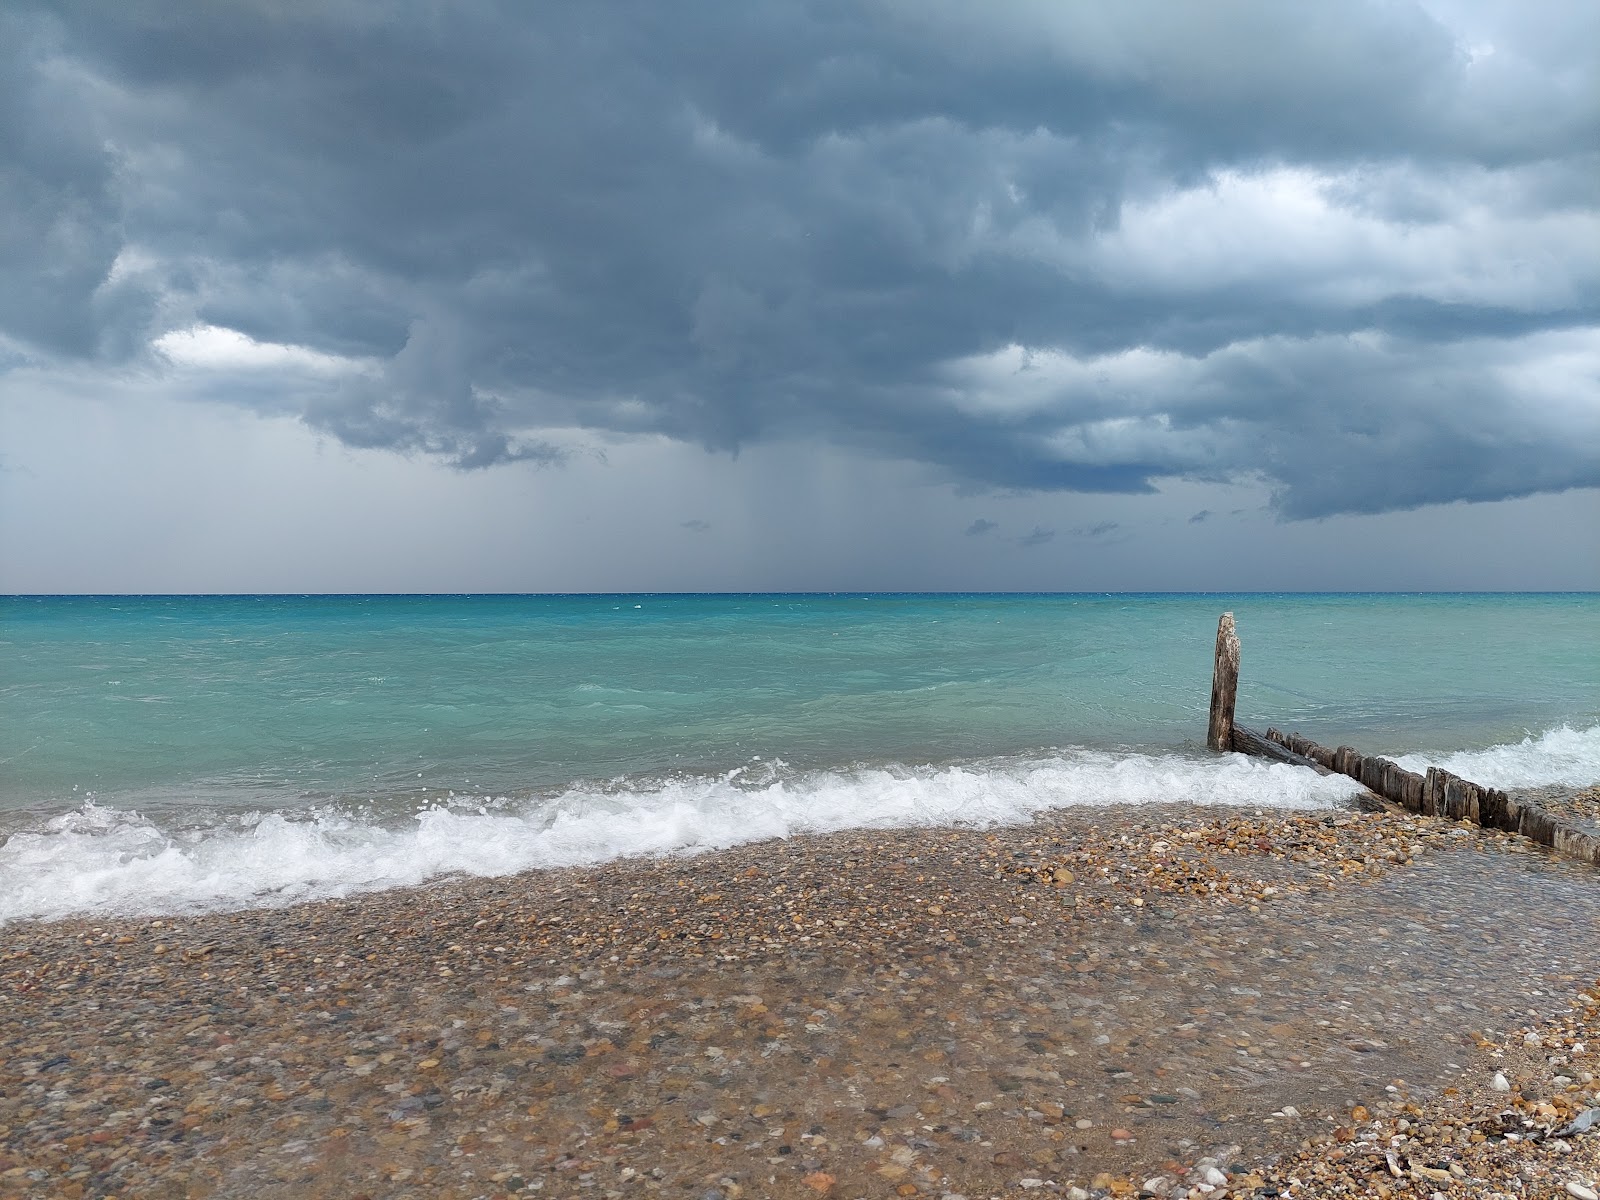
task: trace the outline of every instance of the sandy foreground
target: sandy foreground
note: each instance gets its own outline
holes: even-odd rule
[[[1388,812],[1273,813],[1180,807],[1064,810],[1017,829],[860,832],[742,847],[714,854],[446,884],[325,903],[189,918],[12,925],[0,931],[0,1197],[591,1197],[1186,1196],[1590,1197],[1600,1185],[1600,878],[1504,835]]]

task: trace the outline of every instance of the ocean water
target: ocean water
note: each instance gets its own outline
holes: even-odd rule
[[[1186,801],[1271,808],[1339,804],[1355,784],[1203,749],[1216,617],[1234,611],[1243,647],[1238,720],[1450,767],[1487,786],[1587,785],[1600,779],[1600,595],[867,595],[697,596],[19,597],[0,599],[0,920],[236,908],[404,885],[454,873],[493,874],[846,828],[1015,822],[1052,807]]]

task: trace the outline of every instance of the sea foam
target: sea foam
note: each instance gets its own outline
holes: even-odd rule
[[[1044,810],[1078,805],[1101,806],[1171,802],[1293,809],[1329,807],[1361,790],[1352,780],[1244,757],[1068,750],[1040,756],[937,767],[862,768],[848,771],[799,772],[764,762],[717,776],[690,776],[571,789],[556,796],[517,799],[455,796],[399,823],[332,806],[297,814],[215,814],[208,824],[169,828],[136,812],[91,803],[12,836],[0,848],[0,922],[77,916],[150,915],[270,906],[416,884],[450,875],[495,876],[531,869],[594,863],[623,856],[701,852],[742,843],[841,830],[941,826],[982,827],[1025,822]]]
[[[1509,789],[1551,786],[1587,787],[1600,781],[1600,725],[1580,730],[1563,725],[1535,736],[1531,734],[1519,742],[1445,754],[1410,754],[1394,758],[1400,766],[1420,774],[1432,765],[1489,788]]]

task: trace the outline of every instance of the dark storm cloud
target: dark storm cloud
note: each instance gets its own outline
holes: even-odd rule
[[[208,325],[338,360],[263,391],[219,370],[217,397],[293,413],[350,444],[436,454],[462,467],[559,459],[550,430],[656,434],[722,449],[787,437],[830,438],[996,488],[1140,492],[1162,477],[1269,480],[1281,514],[1305,517],[1600,485],[1600,248],[1594,209],[1597,9],[1577,2],[1483,12],[1396,2],[1303,7],[1245,0],[1224,4],[755,3],[667,6],[610,1],[575,6],[315,4],[14,6],[0,21],[0,269],[0,334],[38,360],[125,363],[167,332]]]

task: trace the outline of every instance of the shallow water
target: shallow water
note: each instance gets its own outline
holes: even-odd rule
[[[1019,879],[993,867],[1086,848],[1113,870],[1122,860],[1101,815],[1082,809],[999,834],[853,834],[499,881],[464,881],[337,904],[166,922],[19,926],[14,943],[46,972],[13,1005],[11,1085],[0,1090],[1,1150],[42,1162],[65,1137],[110,1119],[132,1153],[120,1179],[201,1178],[220,1196],[335,1196],[421,1172],[446,1194],[498,1166],[560,1193],[577,1178],[603,1190],[659,1169],[668,1189],[693,1195],[732,1177],[750,1194],[807,1195],[803,1172],[835,1173],[841,1194],[873,1194],[894,1165],[985,1195],[1026,1177],[1086,1181],[1099,1170],[1154,1171],[1232,1146],[1232,1166],[1348,1124],[1354,1102],[1378,1111],[1459,1088],[1451,1108],[1486,1092],[1491,1070],[1471,1039],[1561,1014],[1600,964],[1600,890],[1593,870],[1559,862],[1509,839],[1427,822],[1418,860],[1315,887],[1330,862],[1228,853],[1235,875],[1275,879],[1285,895],[1260,907],[1151,893],[1142,909],[1087,871],[1076,887],[1027,890],[1017,927]],[[658,942],[652,927],[711,892],[755,913],[756,942]],[[1144,845],[1212,818],[1210,809],[1145,809],[1123,832]],[[179,1144],[156,1124],[183,1112],[200,1122]],[[787,929],[790,899],[803,899],[809,934]],[[67,1041],[86,1019],[100,1032],[91,1045]],[[950,908],[929,924],[927,900],[936,893]],[[942,920],[966,936],[937,937]]]
[[[1409,1098],[1430,1099],[1448,1085],[1476,1094],[1486,1091],[1489,1072],[1475,1059],[1471,1031],[1494,1037],[1564,1010],[1574,992],[1594,979],[1600,959],[1600,880],[1592,868],[1568,867],[1538,855],[1461,850],[1388,872],[1374,883],[1285,900],[1256,915],[1237,905],[1198,923],[1155,916],[1135,922],[1086,983],[1080,975],[1063,1005],[1111,1043],[1086,1053],[1099,1073],[1122,1065],[1129,1094],[1187,1087],[1201,1093],[1155,1109],[1117,1107],[1111,1089],[1100,1091],[1102,1114],[1138,1130],[1142,1121],[1173,1155],[1184,1136],[1199,1142],[1232,1129],[1231,1139],[1264,1150],[1288,1130],[1303,1137],[1344,1122],[1356,1102],[1377,1108],[1392,1083]],[[1301,1110],[1302,1120],[1271,1119],[1287,1103]],[[1152,958],[1168,962],[1167,969],[1151,969]]]
[[[1062,805],[1125,806],[1173,800],[1311,807],[1338,802],[1354,785],[1214,758],[1201,750],[1217,613],[1235,611],[1244,645],[1239,720],[1435,762],[1489,786],[1586,785],[1600,778],[1600,598],[1590,595],[759,596],[5,598],[0,606],[0,917],[230,908],[401,886],[455,872],[486,874],[842,828],[1010,823]]]
[[[579,983],[585,1021],[623,1021],[635,1037],[649,1031],[635,1007],[647,990],[666,1024],[697,1046],[721,1046],[732,1069],[775,1056],[808,1085],[774,1100],[847,1153],[873,1131],[893,1145],[924,1139],[922,1159],[993,1187],[1019,1174],[1084,1180],[1104,1169],[1150,1172],[1231,1146],[1240,1160],[1283,1151],[1351,1122],[1355,1103],[1381,1114],[1458,1089],[1462,1100],[1489,1099],[1493,1069],[1474,1045],[1561,1014],[1600,968],[1600,884],[1594,871],[1469,830],[1451,831],[1415,865],[1277,900],[1261,908],[1154,897],[1143,909],[1085,910],[1069,906],[1079,886],[1027,905],[1033,923],[1013,938],[996,939],[978,919],[964,945],[934,956],[890,945],[882,955],[843,954],[826,944],[789,950],[783,967],[758,951],[700,965],[608,968],[600,955]],[[689,1108],[739,1109],[742,1095],[709,1068],[688,1067],[678,1086]],[[755,993],[794,1034],[764,1047],[727,997]],[[1062,837],[1071,846],[1094,817],[1062,813],[999,844],[1002,852]],[[1238,866],[1282,883],[1310,878],[1308,866],[1256,860]],[[940,885],[952,883],[938,848],[918,843],[910,863]],[[707,887],[756,859],[747,851],[694,878]],[[817,852],[816,843],[758,861],[776,871]],[[624,1103],[651,1112],[664,1096],[635,1088]],[[1144,813],[1193,825],[1208,815],[1193,809]],[[757,1074],[744,1101],[770,1100],[769,1075]],[[553,1013],[541,1033],[565,1045],[562,1020]],[[960,912],[976,897],[956,882]],[[1159,836],[1141,817],[1134,837]],[[1016,1151],[1008,1161],[987,1166],[996,1151]],[[816,1063],[833,1064],[823,1079],[809,1075]],[[859,854],[853,841],[833,856]]]

